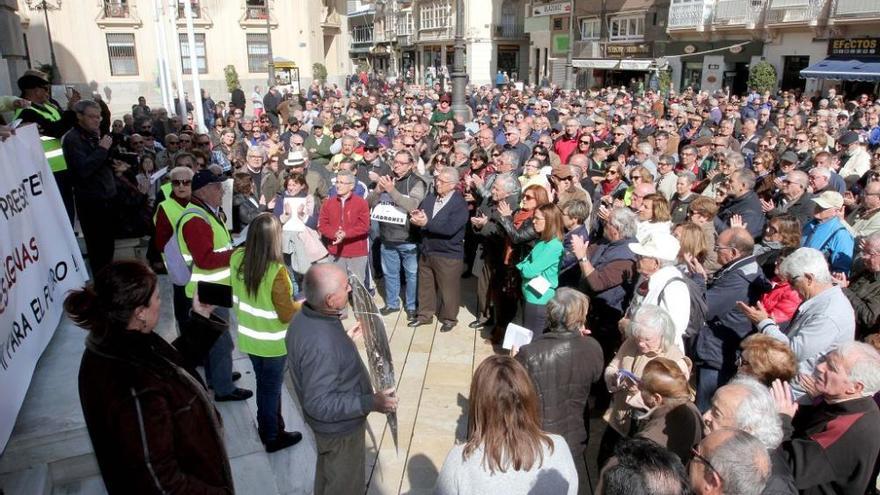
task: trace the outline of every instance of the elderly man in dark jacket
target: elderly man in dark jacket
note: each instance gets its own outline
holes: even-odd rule
[[[842,287],[843,293],[853,306],[856,319],[856,338],[861,339],[869,334],[877,332],[880,327],[880,232],[871,235],[863,240],[860,256],[861,260],[855,264],[853,277],[849,279],[842,273],[833,274],[838,286]]]
[[[396,410],[397,402],[393,388],[373,393],[369,376],[353,340],[360,330],[357,325],[346,332],[339,318],[347,304],[350,287],[345,271],[336,265],[327,263],[313,265],[305,275],[304,286],[306,301],[302,310],[292,320],[286,337],[287,357],[289,368],[306,421],[314,432],[318,454],[314,490],[315,495],[359,493],[364,491],[366,482],[363,468],[365,461],[365,426],[367,414],[374,411],[389,412]]]
[[[109,150],[113,142],[111,135],[99,136],[99,128],[101,120],[101,110],[98,104],[90,100],[81,100],[74,107],[77,117],[77,124],[62,137],[63,154],[69,170],[71,181],[76,192],[75,197],[76,208],[86,245],[92,273],[96,273],[112,261],[115,247],[112,225],[113,211],[112,201],[118,191],[114,177],[114,162],[110,157]]]
[[[717,389],[728,381],[737,372],[736,357],[741,342],[752,330],[752,324],[741,312],[735,310],[737,301],[749,301],[752,305],[766,288],[763,272],[753,256],[754,240],[746,229],[737,227],[723,231],[718,238],[716,248],[721,268],[707,281],[705,322],[696,337],[693,353],[697,370],[697,406],[704,413],[710,406],[712,397]],[[705,270],[691,257],[688,262],[696,272],[705,276]]]
[[[603,372],[603,352],[597,341],[588,335],[584,324],[588,310],[589,303],[586,296],[574,289],[561,287],[547,305],[547,323],[549,331],[517,351],[515,358],[526,368],[537,390],[541,405],[541,415],[544,430],[563,436],[568,444],[578,472],[580,493],[589,493],[589,480],[586,469],[584,453],[589,439],[589,422],[590,412],[588,399],[592,384],[598,381]]]
[[[754,238],[760,238],[763,234],[765,218],[760,199],[754,191],[756,176],[750,169],[738,169],[729,176],[728,183],[729,196],[722,204],[715,219],[715,229],[719,233],[725,229],[732,226],[731,218],[737,214],[742,220],[743,225]]]
[[[469,219],[467,203],[462,195],[456,189],[460,179],[458,170],[447,166],[435,178],[435,192],[427,195],[420,205],[418,210],[411,212],[410,223],[420,228],[422,237],[418,273],[418,306],[417,319],[408,325],[414,327],[430,323],[436,313],[441,323],[441,332],[448,332],[456,326],[460,301],[460,281],[463,268],[465,228]],[[438,295],[440,302],[440,311],[436,310]]]

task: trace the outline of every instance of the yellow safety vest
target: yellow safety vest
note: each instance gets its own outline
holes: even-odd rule
[[[53,173],[67,170],[67,166],[63,154],[61,140],[50,136],[45,136],[41,135],[41,141],[45,156]],[[52,122],[60,121],[62,116],[60,112],[51,104],[46,103],[42,109],[32,105],[30,109],[34,111],[46,119]],[[15,118],[18,118],[23,109],[20,108],[15,111]]]
[[[280,272],[289,277],[287,270],[282,264],[275,262],[270,263],[255,295],[247,291],[244,280],[237,275],[244,259],[244,249],[237,249],[230,258],[231,281],[233,300],[238,322],[238,346],[240,351],[252,355],[264,357],[276,357],[286,355],[285,337],[289,326],[280,320],[272,300],[272,289],[276,276]],[[292,299],[292,291],[287,295]]]
[[[215,269],[209,269],[199,268],[195,263],[182,234],[184,226],[187,222],[195,218],[202,218],[196,213],[187,213],[182,216],[178,226],[178,241],[181,252],[185,261],[192,264],[192,274],[190,280],[185,287],[186,296],[192,299],[198,281],[202,281],[226,285],[230,285],[230,270],[228,266]],[[188,209],[197,208],[202,209],[209,220],[213,235],[213,249],[215,253],[226,251],[232,248],[232,243],[230,234],[226,227],[212,214],[197,204],[189,204]]]

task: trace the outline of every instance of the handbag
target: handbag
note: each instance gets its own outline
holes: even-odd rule
[[[304,230],[296,232],[291,232],[287,240],[285,252],[289,252],[291,256],[291,268],[295,273],[304,274],[312,264],[320,262],[326,259],[329,254],[326,248],[322,242],[318,233],[313,229],[305,226]]]

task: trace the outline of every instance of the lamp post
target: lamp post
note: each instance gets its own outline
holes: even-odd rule
[[[565,89],[568,91],[572,91],[575,85],[574,80],[574,74],[572,58],[572,54],[574,46],[574,20],[575,0],[571,0],[571,3],[569,17],[569,32],[568,36],[569,40],[569,45],[566,60],[566,70]]]
[[[56,75],[60,76],[57,64],[48,16],[48,10],[52,9],[56,10],[61,8],[61,0],[55,0],[54,4],[50,4],[45,0],[25,0],[29,8],[35,10],[42,10],[44,14],[44,20],[47,33],[51,65]]]
[[[456,121],[462,123],[466,121],[468,117],[467,109],[465,104],[466,72],[464,65],[465,54],[464,35],[464,4],[463,0],[456,0],[456,4],[454,48],[453,71],[451,75],[452,83],[452,96],[453,110]]]
[[[274,61],[272,43],[272,38],[270,18],[269,7],[269,0],[266,0],[265,5],[266,28],[267,38],[268,64],[268,86],[272,86],[275,85],[275,78]]]

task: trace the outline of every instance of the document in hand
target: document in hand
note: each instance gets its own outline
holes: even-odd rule
[[[533,337],[533,332],[526,328],[513,323],[509,323],[506,329],[502,347],[505,349],[510,350],[514,347],[521,348],[521,347],[530,343]]]

